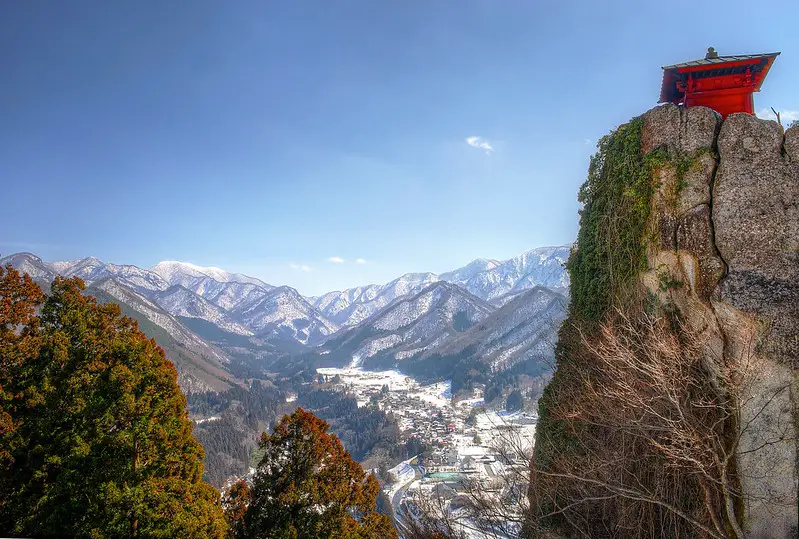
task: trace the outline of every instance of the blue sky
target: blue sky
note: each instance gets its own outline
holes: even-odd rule
[[[96,256],[106,261],[149,266],[167,258],[243,272],[311,294],[371,282],[383,282],[409,271],[446,271],[480,257],[504,259],[538,246],[570,243],[577,231],[576,191],[584,178],[595,139],[656,104],[663,65],[700,58],[711,44],[722,54],[782,51],[756,100],[756,107],[798,112],[799,2],[772,2],[766,14],[747,2],[696,2],[680,13],[661,2],[589,2],[510,0],[220,2],[216,1],[50,2],[32,0],[0,4],[0,174],[3,218],[0,252],[32,251],[49,260]]]

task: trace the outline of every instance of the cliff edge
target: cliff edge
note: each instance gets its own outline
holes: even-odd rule
[[[667,105],[654,108],[602,139],[581,193],[581,230],[569,264],[573,295],[570,314],[559,335],[556,375],[542,397],[530,496],[533,510],[529,535],[588,533],[591,537],[638,536],[797,537],[797,506],[799,392],[799,126],[785,131],[779,124],[741,113],[723,119],[709,108]]]

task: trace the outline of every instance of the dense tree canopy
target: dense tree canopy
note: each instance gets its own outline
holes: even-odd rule
[[[352,459],[336,436],[328,434],[328,424],[301,408],[291,415],[284,416],[271,435],[264,433],[261,440],[264,456],[259,464],[252,488],[251,502],[244,518],[246,537],[301,538],[332,537],[355,538],[386,538],[397,537],[388,517],[376,513],[376,499],[379,489],[377,481]]]
[[[0,271],[0,418],[0,534],[79,536],[223,537],[227,530],[217,491],[202,481],[203,448],[192,437],[192,426],[185,411],[186,401],[177,384],[177,373],[160,348],[138,330],[136,322],[121,315],[118,305],[100,303],[84,294],[81,280],[57,278],[46,301],[32,281],[9,267]],[[41,303],[39,316],[33,311]]]
[[[285,401],[285,393],[274,387],[255,380],[247,390],[237,385],[222,393],[192,393],[187,396],[190,414],[202,417],[215,417],[219,419],[196,424],[194,428],[194,436],[202,445],[205,451],[205,470],[204,479],[217,488],[221,488],[230,477],[245,475],[250,465],[250,455],[257,447],[259,434],[273,426],[282,413],[289,410]]]
[[[515,411],[522,410],[524,406],[524,400],[520,390],[516,389],[509,394],[506,401],[506,409],[509,411]]]
[[[299,405],[324,420],[339,439],[348,449],[354,459],[361,462],[371,454],[383,450],[393,459],[407,458],[401,447],[401,435],[397,421],[378,408],[374,407],[359,407],[356,398],[340,391],[325,389],[315,389],[308,392],[301,392],[298,401]]]
[[[231,537],[247,537],[247,531],[244,522],[244,518],[251,500],[251,490],[247,482],[243,480],[238,480],[227,490],[222,500],[224,512],[228,523]]]
[[[11,415],[13,408],[14,388],[7,375],[28,357],[38,355],[39,341],[37,333],[39,319],[35,315],[35,310],[42,302],[44,297],[40,289],[27,274],[21,277],[11,266],[7,270],[0,266],[0,472],[4,472],[13,461],[11,450],[11,442],[17,438],[15,431],[19,421]],[[0,515],[6,514],[10,501],[4,494],[12,488],[13,477],[6,473],[0,473]]]

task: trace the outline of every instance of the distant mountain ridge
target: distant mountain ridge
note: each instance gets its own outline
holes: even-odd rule
[[[373,284],[306,298],[289,286],[275,286],[243,274],[176,261],[163,261],[146,270],[133,265],[107,264],[94,257],[70,261],[47,262],[30,253],[17,253],[0,259],[0,264],[9,264],[30,275],[46,289],[57,275],[79,277],[105,301],[117,301],[141,322],[161,327],[174,345],[172,352],[184,383],[197,390],[215,389],[236,381],[228,372],[241,362],[260,370],[279,356],[321,346],[329,352],[340,342],[340,348],[365,359],[375,356],[386,357],[391,350],[395,358],[418,356],[446,341],[447,346],[459,339],[452,339],[508,305],[517,304],[527,290],[538,287],[564,292],[568,291],[568,278],[563,265],[569,253],[569,246],[535,249],[505,261],[478,259],[461,268],[445,273],[409,273],[383,285]],[[382,334],[382,342],[375,339],[371,333]]]
[[[427,286],[417,293],[401,296],[376,314],[353,328],[349,328],[323,344],[320,353],[325,354],[344,351],[342,361],[351,356],[354,365],[369,365],[369,359],[378,355],[392,354],[395,359],[401,359],[434,346],[447,335],[465,330],[486,318],[494,309],[491,305],[458,286],[440,280]]]
[[[311,299],[314,305],[330,319],[343,326],[354,326],[386,306],[397,297],[417,291],[434,282],[445,281],[458,285],[479,298],[490,301],[540,285],[557,291],[568,292],[569,281],[564,266],[570,252],[570,246],[537,248],[505,261],[478,259],[461,268],[439,275],[432,273],[414,273],[406,274],[384,285],[371,285],[332,292]]]
[[[469,370],[478,366],[483,372],[499,372],[521,364],[527,364],[526,371],[538,376],[549,371],[558,329],[566,315],[568,299],[563,294],[544,287],[536,287],[511,295],[507,302],[497,307],[454,284],[439,281],[424,288],[419,292],[401,297],[370,318],[351,328],[346,328],[315,349],[316,359],[324,364],[360,366],[373,369],[396,368],[422,376],[458,376],[458,370]]]
[[[150,271],[159,275],[172,284],[181,284],[185,286],[186,280],[199,279],[207,277],[221,283],[226,283],[235,282],[256,285],[268,289],[273,287],[257,278],[251,277],[238,273],[231,273],[216,267],[206,267],[198,266],[190,263],[175,261],[162,261],[150,268]]]

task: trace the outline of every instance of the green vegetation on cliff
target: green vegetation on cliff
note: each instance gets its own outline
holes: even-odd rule
[[[713,272],[714,241],[711,215],[713,183],[718,165],[715,116],[698,109],[694,113],[662,106],[622,126],[601,140],[578,198],[583,205],[577,242],[568,263],[572,296],[568,319],[560,329],[556,351],[556,370],[540,401],[530,492],[529,536],[543,536],[552,531],[568,536],[614,537],[687,536],[744,538],[748,526],[741,459],[771,444],[785,442],[785,432],[774,432],[766,443],[741,451],[745,428],[741,422],[743,406],[750,406],[749,415],[757,418],[762,401],[753,404],[751,358],[747,350],[728,358],[726,340],[716,339],[706,301],[721,275]],[[780,497],[769,493],[771,504],[786,503]]]
[[[549,457],[547,447],[553,444],[561,448],[579,445],[573,435],[567,433],[564,425],[549,419],[548,409],[557,398],[558,386],[569,385],[569,377],[576,372],[576,361],[581,331],[591,331],[612,306],[620,304],[620,298],[630,296],[629,284],[639,272],[646,268],[646,228],[650,212],[652,193],[652,168],[661,157],[661,152],[646,157],[641,152],[642,117],[637,117],[598,140],[596,155],[591,157],[587,180],[580,188],[578,199],[583,205],[580,215],[580,228],[575,247],[567,263],[571,281],[569,315],[559,332],[555,354],[557,369],[554,378],[546,388],[539,402],[540,423],[535,457],[537,465],[544,466]]]
[[[539,403],[540,420],[537,430],[534,466],[535,470],[548,470],[555,458],[581,453],[580,432],[585,426],[552,417],[551,411],[563,401],[572,387],[578,386],[581,374],[581,334],[594,332],[605,314],[631,294],[629,284],[641,270],[646,269],[646,228],[651,208],[653,159],[643,155],[641,151],[642,118],[638,117],[600,139],[597,145],[597,153],[591,158],[587,179],[579,191],[578,199],[583,205],[580,215],[580,228],[575,247],[567,263],[571,281],[571,299],[568,318],[560,329],[555,354],[557,368],[553,378],[544,391]],[[537,497],[532,491],[533,505],[538,514],[548,514],[554,509],[549,502]]]
[[[641,154],[641,134],[644,120],[639,116],[598,141],[598,152],[591,158],[587,180],[580,189],[578,199],[584,206],[580,216],[580,229],[575,248],[567,264],[571,280],[571,303],[569,312],[571,320],[598,321],[627,289],[625,285],[640,271],[646,267],[645,228],[650,214],[650,201],[653,191],[651,179],[653,160]]]

